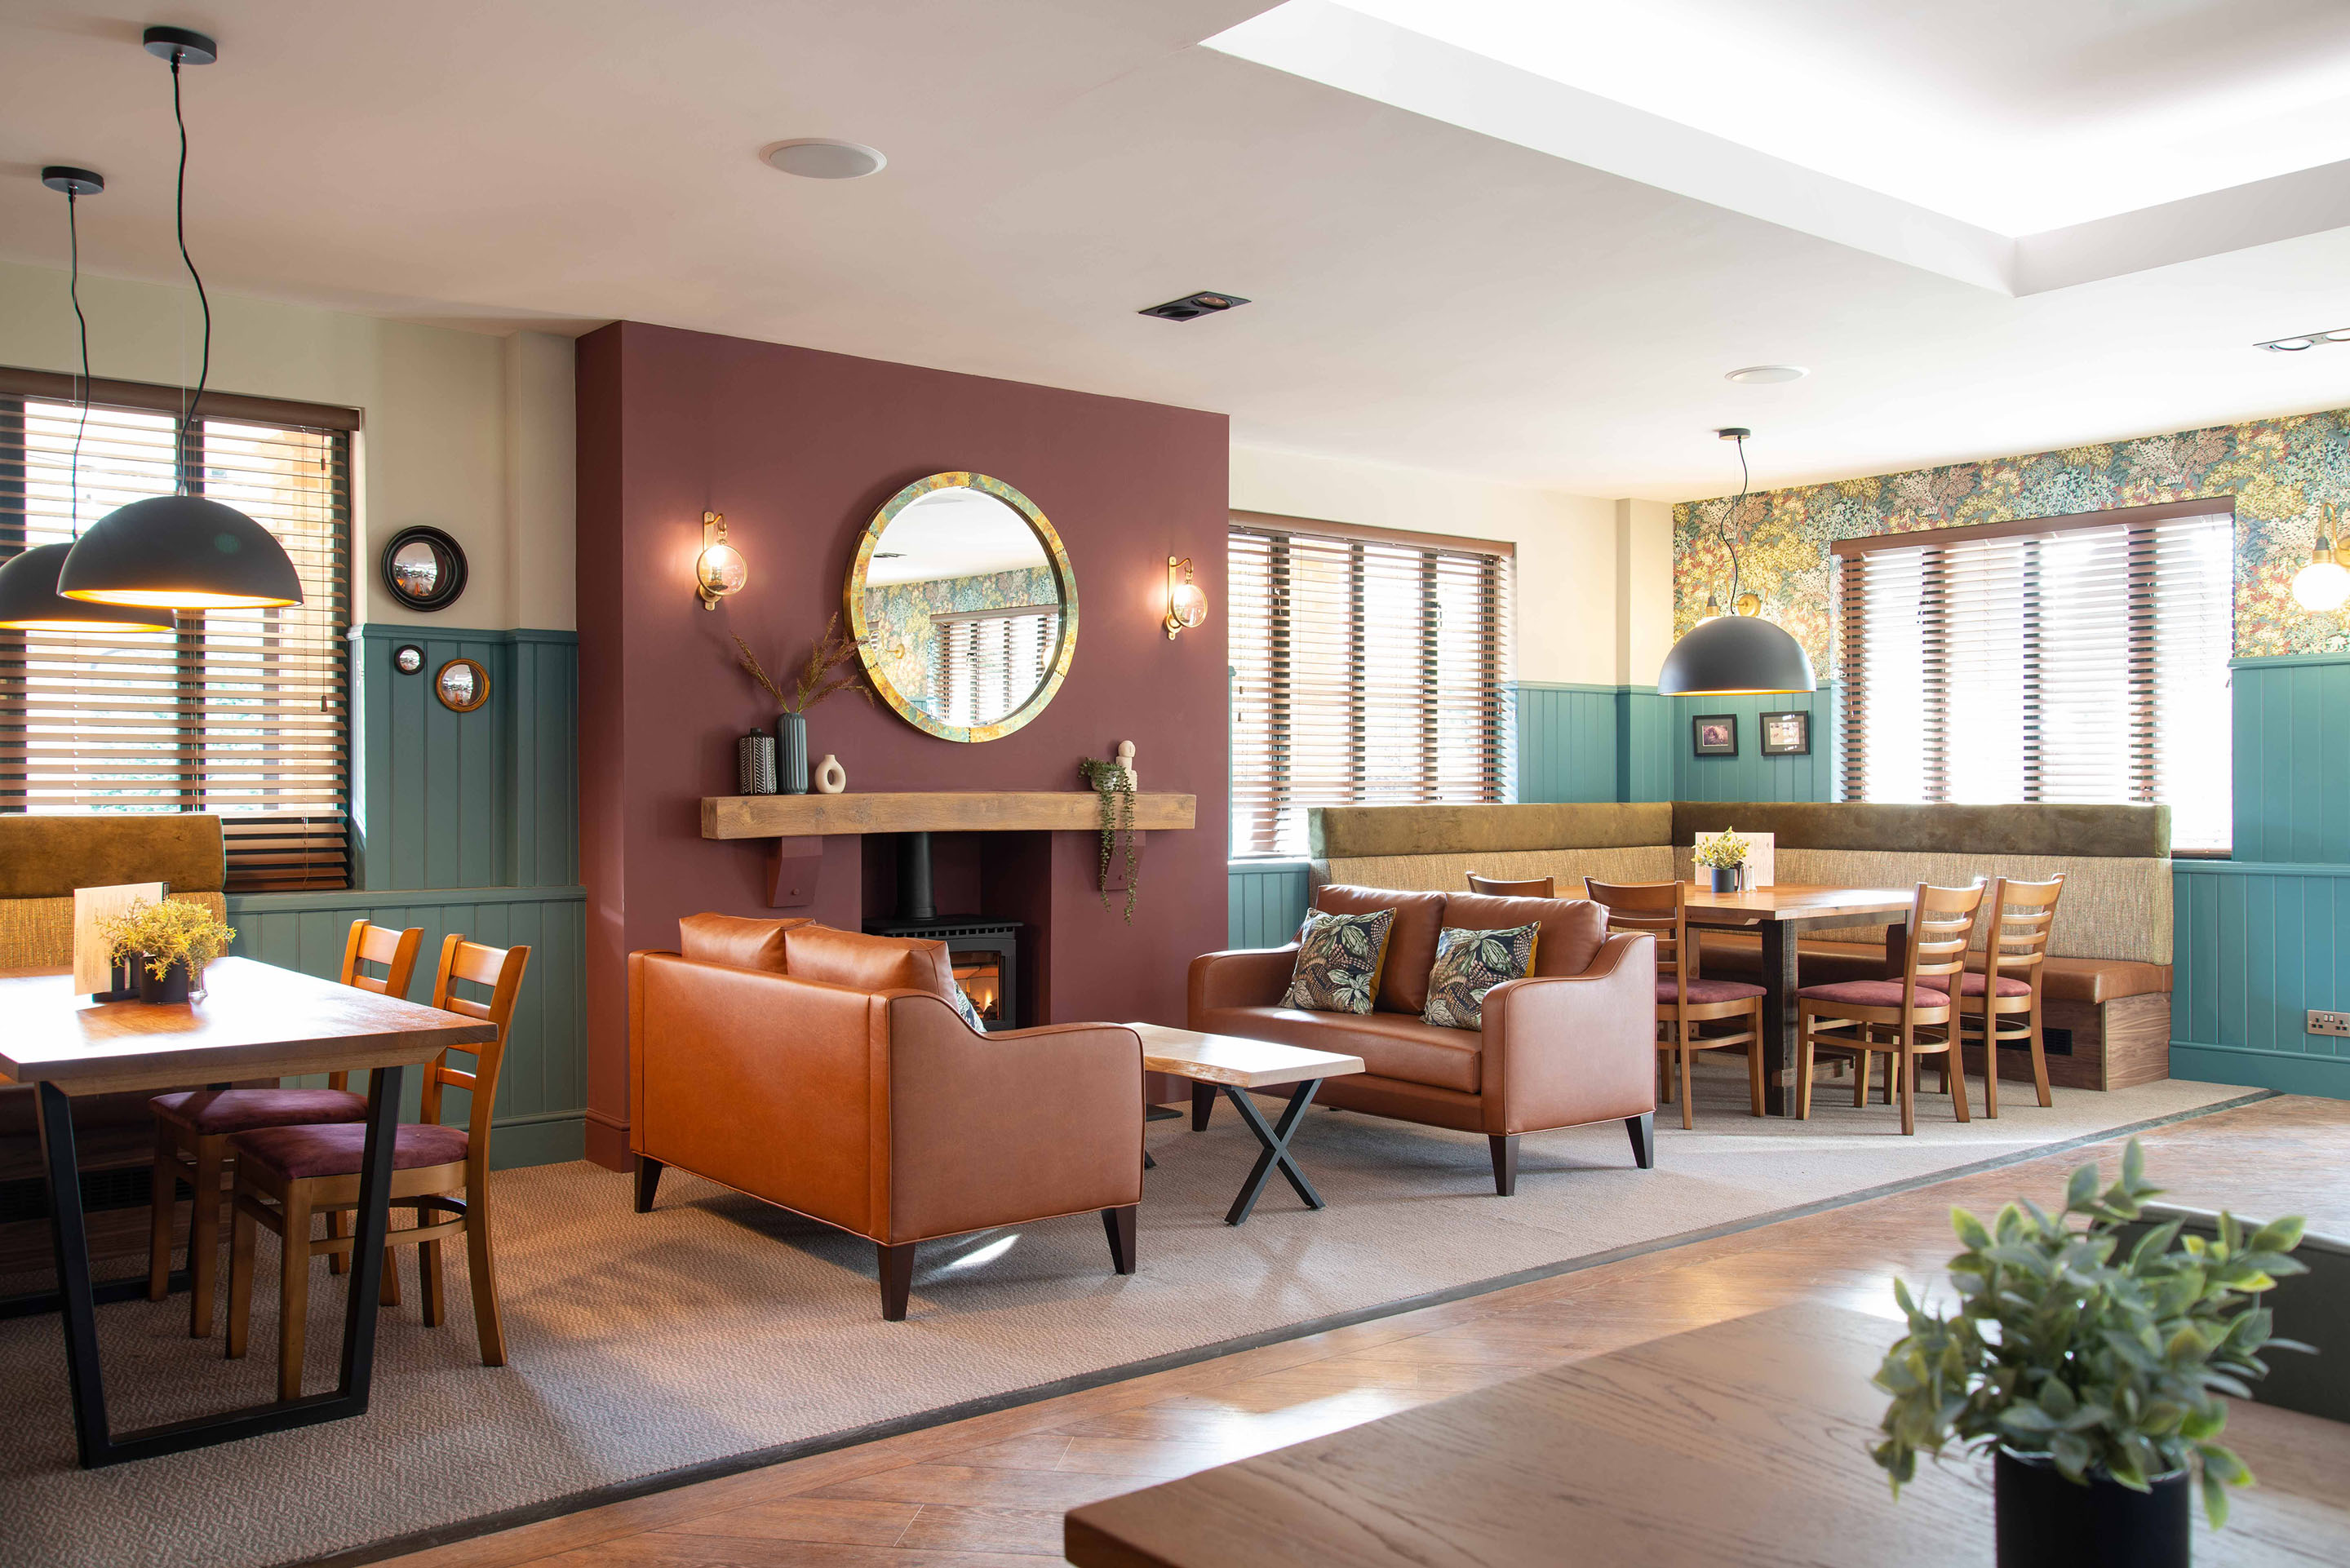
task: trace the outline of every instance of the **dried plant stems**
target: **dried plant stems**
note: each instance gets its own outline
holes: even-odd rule
[[[741,654],[739,663],[785,712],[802,713],[836,693],[849,690],[864,696],[870,706],[875,693],[864,681],[861,669],[844,669],[858,659],[857,640],[839,632],[839,615],[835,613],[822,639],[813,644],[792,692],[788,694],[765,670],[746,641],[739,634],[734,638]]]

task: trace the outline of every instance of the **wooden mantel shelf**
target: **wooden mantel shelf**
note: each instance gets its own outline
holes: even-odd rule
[[[702,797],[701,835],[707,839],[731,840],[879,833],[993,831],[1096,831],[1100,825],[1098,796],[1092,791],[1064,792],[940,792]],[[1134,796],[1133,827],[1146,831],[1192,829],[1195,826],[1196,796],[1188,794],[1143,794]]]

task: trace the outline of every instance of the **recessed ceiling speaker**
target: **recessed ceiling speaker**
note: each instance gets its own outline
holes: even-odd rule
[[[887,166],[887,156],[872,147],[835,139],[807,138],[778,141],[762,150],[761,157],[779,171],[801,177],[822,180],[849,180],[872,175]]]
[[[1761,365],[1742,368],[1725,373],[1725,379],[1734,383],[1748,385],[1783,384],[1802,379],[1809,373],[1807,368],[1790,365]]]
[[[1142,309],[1138,314],[1169,320],[1184,321],[1225,311],[1251,302],[1248,298],[1221,292],[1200,292],[1181,298]]]

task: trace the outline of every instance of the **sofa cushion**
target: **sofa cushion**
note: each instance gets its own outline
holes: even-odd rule
[[[1477,930],[1503,929],[1531,922],[1541,927],[1532,974],[1538,977],[1572,977],[1586,971],[1607,937],[1605,909],[1586,898],[1543,899],[1497,897],[1462,893],[1447,897],[1442,923],[1447,928]]]
[[[787,971],[791,976],[869,992],[900,989],[916,990],[951,1000],[954,985],[947,945],[942,941],[868,935],[807,922],[786,927],[784,936]]]
[[[1531,922],[1521,926],[1486,929],[1445,929],[1440,930],[1438,955],[1430,978],[1430,996],[1422,1021],[1434,1026],[1459,1029],[1481,1029],[1482,998],[1494,985],[1527,977],[1535,955],[1540,925]]]
[[[689,960],[783,973],[786,969],[784,933],[790,927],[810,923],[804,919],[749,919],[708,912],[684,917],[680,919],[680,954]]]
[[[1395,911],[1375,1002],[1376,1011],[1409,1013],[1416,1020],[1425,1008],[1429,973],[1434,962],[1438,935],[1443,922],[1446,897],[1443,893],[1418,893],[1329,883],[1315,890],[1313,908],[1328,913],[1357,914],[1388,909]]]
[[[1395,918],[1393,909],[1359,913],[1338,913],[1309,909],[1301,929],[1291,980],[1281,1004],[1292,1009],[1352,1014],[1369,1013],[1373,1009]]]
[[[1480,1093],[1482,1035],[1479,1032],[1430,1026],[1418,1019],[1380,1012],[1354,1016],[1284,1008],[1220,1008],[1199,1021],[1198,1027],[1216,1033],[1361,1057],[1368,1075],[1468,1094]]]

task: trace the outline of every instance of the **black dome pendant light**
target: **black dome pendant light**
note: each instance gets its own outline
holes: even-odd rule
[[[144,33],[143,47],[171,63],[174,115],[181,140],[174,223],[182,257],[196,289],[203,318],[203,349],[197,386],[183,410],[177,440],[181,493],[134,502],[105,516],[74,545],[59,574],[58,592],[67,597],[98,603],[189,611],[293,606],[304,601],[299,578],[282,545],[262,524],[236,509],[185,492],[197,451],[192,440],[195,413],[208,379],[211,323],[208,297],[184,243],[184,205],[187,141],[181,109],[180,75],[182,65],[205,65],[217,59],[216,43],[206,35],[178,27],[151,26]]]
[[[1675,643],[1664,659],[1657,683],[1659,695],[1720,696],[1813,692],[1818,685],[1807,654],[1792,634],[1760,617],[1760,596],[1738,591],[1738,560],[1729,527],[1741,515],[1750,485],[1742,442],[1752,433],[1742,427],[1717,430],[1718,437],[1737,442],[1742,469],[1742,487],[1738,499],[1725,515],[1721,530],[1732,564],[1732,614],[1711,614]],[[1711,613],[1717,607],[1710,593],[1707,607]]]
[[[71,547],[70,542],[32,545],[0,564],[0,629],[80,633],[170,630],[169,621],[115,607],[66,598],[57,592],[59,572]],[[80,500],[78,463],[89,405],[89,359],[87,321],[78,300],[78,199],[104,191],[103,176],[85,169],[58,165],[41,170],[42,183],[68,197],[70,268],[69,295],[78,324],[80,348],[79,414],[69,466],[69,514],[71,534],[78,537]]]

